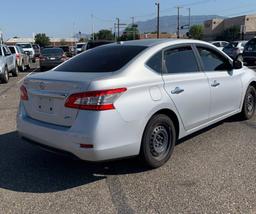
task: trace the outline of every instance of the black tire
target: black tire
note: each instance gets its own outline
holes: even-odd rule
[[[3,75],[1,77],[1,82],[4,83],[8,83],[9,79],[9,73],[7,67],[5,67],[4,70]]]
[[[11,71],[13,77],[17,77],[19,72],[18,67],[19,66],[15,65],[15,69],[13,71],[12,69],[12,73]]]
[[[163,114],[159,114],[152,117],[148,123],[146,127],[144,132],[142,141],[140,154],[145,164],[151,168],[157,168],[161,166],[169,160],[174,149],[176,142],[176,134],[175,127],[171,119],[167,116]]]
[[[20,71],[23,72],[25,71],[26,67],[24,64],[24,62],[22,62],[21,66],[19,68]]]
[[[242,120],[247,120],[251,119],[254,115],[255,114],[256,100],[256,90],[253,86],[249,86],[246,92],[246,94],[244,100],[242,111],[241,110],[240,116]]]

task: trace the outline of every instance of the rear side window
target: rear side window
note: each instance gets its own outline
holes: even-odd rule
[[[159,73],[162,73],[162,51],[159,52],[149,59],[147,63],[146,62],[147,66],[148,66],[155,71]]]
[[[232,69],[232,67],[228,59],[216,52],[210,49],[202,47],[198,47],[199,54],[201,58],[204,68],[205,71],[226,71]]]
[[[188,47],[183,47],[172,49],[165,51],[164,55],[165,59],[165,64],[166,72],[171,74],[180,73],[185,73],[198,72],[198,66],[196,58],[192,49],[190,46],[186,46]]]
[[[104,46],[95,48],[85,52],[73,58],[56,68],[55,71],[78,72],[113,72],[119,70],[140,53],[148,47],[141,46],[134,46],[116,45],[110,46]]]
[[[9,47],[10,50],[12,54],[15,54],[16,52],[14,47]]]

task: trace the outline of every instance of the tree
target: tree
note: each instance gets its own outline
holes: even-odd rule
[[[85,39],[87,38],[82,37],[79,39],[79,41],[80,43],[88,41]]]
[[[222,32],[219,36],[216,37],[216,40],[221,40],[230,41],[239,40],[240,36],[240,27],[238,26],[233,26],[229,28],[228,28],[223,31]]]
[[[125,29],[122,36],[121,36],[120,40],[125,41],[130,40],[139,39],[139,32],[138,27],[135,23],[134,25],[130,25],[127,27]]]
[[[201,40],[203,37],[203,25],[194,25],[190,27],[189,31],[189,35],[191,38]]]
[[[62,46],[66,45],[66,43],[65,39],[61,39],[60,42],[61,47]]]
[[[44,33],[38,33],[40,34],[36,34],[35,37],[35,43],[39,45],[40,47],[44,47],[49,45],[50,43],[50,38]]]
[[[114,37],[111,31],[106,29],[103,29],[101,30],[97,33],[94,34],[94,38],[97,40],[113,40],[114,38]]]

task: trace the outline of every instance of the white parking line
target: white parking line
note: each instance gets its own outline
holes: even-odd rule
[[[34,72],[38,70],[38,68],[35,69],[31,72],[25,76],[20,80],[19,79],[18,83],[21,83],[23,80]]]

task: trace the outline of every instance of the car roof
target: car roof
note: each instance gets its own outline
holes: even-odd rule
[[[209,44],[210,43],[198,40],[188,39],[142,39],[144,40],[140,40],[122,41],[110,44],[108,45],[123,45],[140,46],[152,47],[154,46],[167,44],[171,45],[187,43],[205,44]]]

